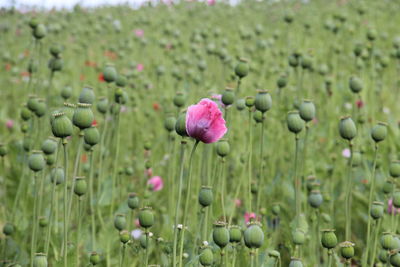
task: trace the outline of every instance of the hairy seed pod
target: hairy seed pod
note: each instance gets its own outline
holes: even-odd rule
[[[334,229],[324,229],[326,230],[322,230],[321,243],[324,248],[331,249],[335,248],[335,245],[336,247],[338,241]]]
[[[351,140],[356,136],[357,132],[356,126],[354,122],[351,118],[352,117],[343,117],[340,119],[339,128],[339,132],[342,138],[350,141]]]
[[[202,186],[202,187],[199,192],[198,200],[200,205],[203,207],[207,207],[212,204],[213,200],[213,196],[212,187],[206,186]]]
[[[259,248],[263,245],[264,241],[264,233],[262,229],[261,228],[261,224],[257,222],[253,221],[248,224],[247,228],[244,232],[244,240],[246,247],[251,248]]]
[[[292,111],[288,113],[287,118],[287,124],[289,131],[295,134],[297,134],[301,132],[304,127],[304,122],[301,118],[298,111]]]
[[[212,234],[214,243],[216,244],[222,249],[229,243],[229,239],[230,239],[229,235],[229,231],[226,227],[226,223],[224,222],[217,222],[215,223],[214,224],[213,232]]]
[[[154,215],[151,208],[149,207],[145,207],[141,209],[139,213],[139,222],[142,228],[150,228],[154,223]]]

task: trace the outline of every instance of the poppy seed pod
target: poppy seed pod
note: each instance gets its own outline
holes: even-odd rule
[[[49,60],[48,64],[48,68],[53,72],[61,71],[63,67],[64,61],[63,63],[63,59],[59,56],[60,57],[54,57]]]
[[[54,44],[50,47],[49,51],[52,56],[57,57],[61,52],[62,51],[62,47],[60,45]]]
[[[91,104],[83,103],[78,103],[73,115],[72,121],[74,125],[82,130],[86,128],[88,128],[92,125],[94,118],[93,112],[92,112],[91,108]]]
[[[64,169],[61,167],[56,167],[52,169],[50,175],[51,181],[52,183],[56,182],[56,185],[58,185],[64,182],[65,175],[64,173]]]
[[[41,171],[44,168],[45,164],[45,160],[43,154],[43,152],[39,150],[34,150],[28,159],[28,164],[30,169],[35,172]]]
[[[116,214],[115,218],[114,219],[114,227],[119,231],[121,231],[125,229],[126,227],[126,218],[124,214]]]
[[[290,111],[287,116],[287,125],[290,132],[297,134],[301,132],[304,127],[304,122],[301,118],[298,111]]]
[[[31,118],[32,114],[30,110],[25,106],[23,106],[20,113],[20,116],[22,120],[27,121]]]
[[[30,95],[27,102],[27,106],[28,108],[31,112],[35,112],[38,107],[38,97],[34,95]]]
[[[230,146],[228,141],[224,139],[221,139],[217,144],[216,149],[218,156],[222,157],[226,157],[229,154],[230,150]]]
[[[120,239],[121,243],[126,244],[130,239],[130,234],[127,230],[123,230],[118,234],[120,235]]]
[[[253,114],[253,119],[254,119],[256,123],[259,123],[263,122],[263,121],[265,117],[265,115],[260,111],[256,110]]]
[[[146,235],[142,234],[139,238],[140,246],[144,249],[146,249],[148,246],[148,244],[150,240],[147,240],[147,239]]]
[[[1,142],[0,144],[0,157],[3,157],[7,155],[8,151],[7,147],[3,144]]]
[[[400,161],[396,160],[391,162],[389,168],[389,172],[391,177],[396,178],[400,177]]]
[[[139,222],[142,228],[150,228],[154,223],[154,215],[151,208],[149,207],[145,207],[141,209],[139,213]]]
[[[212,248],[207,247],[202,250],[200,255],[199,257],[199,261],[202,266],[211,266],[213,264],[214,258],[213,253],[211,249]]]
[[[289,262],[289,267],[303,267],[303,265],[300,259],[292,257],[290,263]]]
[[[397,249],[397,251],[394,251],[390,256],[390,264],[395,267],[400,267],[400,253]]]
[[[372,218],[376,220],[382,218],[382,217],[384,213],[384,203],[375,201],[372,203],[371,210],[370,214]]]
[[[89,260],[92,265],[97,265],[100,261],[100,256],[95,252],[91,252]]]
[[[114,99],[116,103],[121,104],[126,104],[126,103],[128,100],[128,96],[126,92],[124,90],[120,88],[119,88],[115,91],[114,95]]]
[[[175,128],[176,133],[181,136],[184,137],[188,136],[186,129],[186,112],[181,112],[183,113],[180,113],[176,121]]]
[[[323,199],[322,195],[319,190],[312,190],[308,198],[308,203],[309,203],[311,207],[315,208],[319,208],[323,201]]]
[[[354,255],[354,246],[355,244],[349,241],[345,241],[339,244],[340,248],[340,252],[342,257],[346,259],[351,259]]]
[[[199,192],[198,200],[200,205],[203,207],[207,207],[212,204],[213,200],[213,196],[212,187],[206,186],[202,186],[202,187]]]
[[[45,37],[47,33],[47,31],[46,27],[42,24],[38,24],[33,30],[32,35],[33,33],[34,38],[39,40]]]
[[[114,82],[117,78],[117,72],[113,64],[107,64],[104,69],[103,72],[103,76],[104,80],[108,83],[110,83]]]
[[[115,82],[117,83],[115,84],[119,87],[123,87],[126,86],[127,80],[127,78],[123,75],[118,75],[118,76]]]
[[[395,242],[393,235],[389,232],[384,232],[381,237],[380,242],[381,245],[383,249],[387,250],[391,250],[395,248],[396,245]]]
[[[261,224],[257,222],[253,221],[248,224],[247,228],[244,232],[244,240],[246,247],[250,248],[254,248],[258,249],[259,248],[263,245],[264,241],[264,234],[262,229],[261,228]]]
[[[229,242],[230,238],[229,234],[229,230],[226,227],[226,223],[221,221],[219,221],[214,223],[213,233],[212,234],[214,243],[217,244],[222,250]]]
[[[39,117],[39,118],[44,116],[46,112],[46,104],[44,100],[45,99],[37,99],[37,104],[36,108],[34,112],[37,117]]]
[[[51,124],[51,126],[52,132],[55,137],[61,138],[65,138],[68,136],[72,135],[73,132],[72,123],[68,117],[63,112],[54,114],[54,119]]]
[[[305,238],[305,234],[303,230],[301,229],[296,229],[296,230],[292,232],[292,239],[294,244],[296,245],[300,245],[304,244]]]
[[[130,193],[128,197],[128,207],[133,210],[138,208],[139,206],[139,199],[136,193]]]
[[[357,167],[361,165],[362,163],[362,154],[358,151],[353,151],[352,160],[352,167]]]
[[[41,150],[47,155],[53,154],[56,151],[57,147],[57,141],[54,137],[50,137],[47,139],[42,143]]]
[[[92,126],[90,127],[85,129],[84,132],[84,139],[85,143],[91,146],[94,146],[99,143],[100,139],[100,134],[97,128],[98,127]]]
[[[326,230],[322,230],[321,243],[324,248],[331,249],[335,248],[335,245],[336,247],[338,241],[334,229],[324,229]]]
[[[393,182],[394,181],[390,180],[387,179],[384,183],[382,189],[382,190],[384,194],[388,194],[392,192],[394,188]]]
[[[245,99],[245,103],[246,107],[250,108],[249,109],[254,106],[255,100],[256,99],[252,96],[247,96]]]
[[[300,116],[304,121],[308,122],[314,119],[315,117],[315,112],[316,112],[314,103],[310,100],[303,100],[303,101],[300,106],[299,111]]]
[[[285,75],[281,75],[278,79],[276,83],[278,87],[278,88],[282,89],[282,88],[286,87],[288,80],[287,76]]]
[[[382,122],[378,122],[372,129],[371,132],[371,136],[374,141],[377,142],[383,141],[386,138],[387,134],[387,124]]]
[[[388,258],[388,254],[385,250],[381,249],[378,255],[378,259],[383,263],[387,263]]]
[[[43,228],[48,226],[48,222],[47,217],[40,217],[39,220],[39,226]]]
[[[175,130],[176,118],[171,114],[169,115],[165,118],[164,124],[164,128],[169,132],[173,132],[171,131]]]
[[[238,99],[236,102],[236,107],[238,111],[239,111],[243,110],[246,106],[245,100],[243,99]]]
[[[100,97],[98,101],[96,106],[98,111],[103,114],[106,114],[108,109],[108,99],[105,97]]]
[[[9,223],[8,221],[3,227],[3,231],[4,235],[9,236],[11,236],[14,232],[14,228],[13,224]]]
[[[235,225],[231,225],[233,226],[230,226],[229,230],[230,242],[233,243],[239,243],[241,241],[242,237],[242,232],[240,226]]]
[[[255,108],[259,111],[263,113],[264,113],[269,110],[272,106],[272,100],[271,96],[267,90],[260,90],[257,94],[255,98]]]
[[[396,191],[395,193],[394,191],[393,198],[393,206],[397,208],[400,208],[400,191]]]
[[[93,104],[93,103],[95,99],[95,95],[93,89],[91,87],[85,86],[82,90],[79,96],[79,102],[82,103]]]
[[[177,92],[173,99],[173,102],[176,107],[179,108],[183,107],[185,103],[185,97],[183,93],[181,92]]]
[[[75,180],[74,193],[79,197],[83,196],[87,191],[87,183],[85,177],[76,177]]]
[[[68,86],[64,87],[61,91],[61,97],[65,100],[69,99],[72,95],[72,88]]]
[[[33,264],[34,267],[47,267],[48,265],[46,254],[42,253],[36,253],[35,256]]]
[[[353,93],[359,93],[361,92],[363,88],[363,84],[361,80],[357,77],[351,77],[349,80],[349,87]]]
[[[346,116],[348,117],[343,117],[340,119],[339,128],[339,132],[342,138],[350,141],[351,140],[356,136],[357,132],[356,126],[354,122],[351,118],[352,117]]]
[[[237,77],[238,75],[239,79],[241,79],[248,75],[249,71],[249,65],[247,60],[242,58],[241,58],[236,66],[234,70]]]
[[[56,157],[55,153],[48,155],[46,155],[45,160],[46,160],[46,164],[49,166],[51,166],[55,163]]]
[[[62,113],[63,112],[64,112],[68,118],[72,121],[73,115],[75,111],[76,107],[76,105],[71,103],[63,103]]]
[[[232,88],[227,87],[223,93],[222,92],[221,100],[224,105],[228,106],[233,104],[235,100],[235,96],[234,92]]]

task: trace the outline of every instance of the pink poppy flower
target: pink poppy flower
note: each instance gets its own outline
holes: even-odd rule
[[[150,187],[152,191],[160,191],[163,187],[163,179],[159,176],[155,176],[151,178],[150,178],[147,183]]]
[[[250,213],[246,212],[244,216],[244,217],[246,223],[250,222],[251,219],[255,219],[254,220],[256,219],[256,214],[252,212],[253,213]]]
[[[356,103],[357,107],[360,109],[364,106],[364,102],[361,100],[357,100]]]
[[[397,209],[393,207],[393,201],[391,197],[388,201],[388,208],[387,212],[390,214],[392,214],[393,211],[395,215],[397,212],[397,214],[400,213],[400,208]],[[393,210],[394,208],[394,212]]]
[[[207,4],[210,6],[215,5],[216,1],[214,0],[207,0]]]
[[[134,32],[136,36],[140,38],[144,36],[144,30],[140,29],[135,29]]]
[[[138,65],[137,63],[136,70],[139,72],[143,71],[144,67],[144,65],[140,63]]]
[[[14,125],[14,121],[12,120],[7,120],[6,125],[7,128],[11,130],[12,129]]]
[[[206,143],[213,143],[217,141],[224,136],[227,131],[225,124],[225,120],[223,119],[222,114],[216,103],[209,99],[206,98],[201,100],[198,104],[189,106],[187,110],[186,123],[186,129],[189,136],[199,141]]]
[[[342,156],[346,158],[350,158],[351,154],[351,153],[350,149],[346,148],[342,151]]]
[[[240,207],[242,203],[240,199],[235,199],[235,205],[236,207]]]
[[[226,106],[223,103],[221,99],[222,99],[222,95],[220,94],[213,94],[211,97],[211,99],[215,101],[218,105],[218,106],[223,108]]]

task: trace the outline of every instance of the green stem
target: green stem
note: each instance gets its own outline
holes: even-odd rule
[[[261,132],[260,151],[260,156],[259,161],[260,159],[259,174],[259,179],[258,186],[260,191],[261,189],[261,192],[258,192],[257,198],[256,209],[258,212],[260,203],[262,193],[264,180],[263,171],[264,153],[263,155],[264,139],[264,120],[265,122],[264,113],[263,116],[261,124]]]
[[[380,230],[380,228],[382,220],[378,219],[377,224],[375,222],[375,226],[374,229],[375,235],[373,245],[372,251],[371,264],[370,266],[373,267],[374,265],[376,255],[377,243],[378,238]]]
[[[351,200],[352,184],[352,171],[353,151],[353,146],[350,140],[349,144],[350,154],[350,159],[348,165],[347,185],[346,196],[346,219],[345,234],[345,238],[346,240],[350,240],[351,236],[351,203],[350,198]]]
[[[114,209],[115,203],[115,186],[117,177],[118,165],[119,153],[120,141],[119,134],[120,118],[120,114],[119,112],[120,106],[118,105],[117,104],[118,112],[116,116],[116,148],[113,166],[112,182],[111,199],[110,216],[111,216]]]
[[[221,158],[221,177],[220,177],[222,181],[221,190],[221,207],[223,215],[223,221],[227,221],[226,213],[225,208],[224,193],[225,195],[225,179],[226,181],[225,172],[225,158]]]
[[[249,110],[249,116],[248,121],[249,125],[248,138],[248,152],[249,150],[248,159],[248,198],[247,202],[248,208],[248,212],[251,213],[252,211],[252,194],[251,190],[252,174],[252,163],[251,165],[252,157],[252,120],[251,115],[252,113],[250,108]]]
[[[146,242],[145,257],[145,265],[143,266],[147,267],[148,265],[148,258],[149,242],[149,234],[150,233],[146,232]]]
[[[67,143],[67,139],[63,139],[64,157],[64,173],[65,177],[64,186],[64,216],[63,245],[63,259],[64,267],[68,267],[67,253],[68,235],[67,210],[68,208],[67,202],[68,198],[67,190],[68,188],[67,178],[68,176],[68,162]]]
[[[233,257],[232,255],[233,258],[232,263],[232,267],[235,267],[236,261],[236,255],[237,251],[236,246],[233,246]]]
[[[327,267],[331,267],[332,263],[332,252],[330,248],[328,251],[328,263]]]
[[[34,198],[33,217],[33,225],[32,229],[31,246],[31,267],[33,267],[33,264],[34,256],[36,252],[36,239],[37,219],[37,210],[38,190],[37,179],[38,175],[36,171],[34,174]]]
[[[82,201],[81,197],[79,197],[78,202],[78,226],[77,231],[76,248],[76,266],[79,266],[79,246],[80,238],[81,226],[82,208]]]
[[[95,216],[93,207],[94,203],[93,186],[93,169],[94,159],[93,152],[92,147],[89,153],[90,162],[89,171],[89,195],[90,193],[89,200],[89,206],[91,218],[91,235],[92,251],[95,251],[96,247],[95,234]]]
[[[299,221],[301,210],[300,182],[300,180],[297,174],[298,161],[299,143],[299,138],[297,134],[295,136],[295,154],[294,169],[294,173],[295,193],[295,198],[296,218],[296,227],[299,227]]]
[[[120,267],[124,266],[125,251],[126,245],[124,244],[122,244],[121,250],[121,254]]]

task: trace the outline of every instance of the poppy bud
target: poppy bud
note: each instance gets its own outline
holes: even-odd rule
[[[3,233],[7,236],[11,236],[14,232],[14,228],[13,224],[12,224],[8,222],[3,226]]]
[[[260,90],[257,94],[255,98],[255,108],[263,113],[267,111],[271,108],[272,104],[272,100],[271,96],[268,92],[267,90]]]
[[[319,208],[319,207],[322,203],[323,202],[323,198],[319,190],[312,190],[308,198],[308,203],[309,203],[311,207],[315,208]]]
[[[371,131],[371,136],[373,140],[377,143],[384,140],[386,138],[387,134],[387,124],[382,122],[380,122],[374,126]]]
[[[54,57],[49,60],[48,64],[48,68],[53,72],[61,71],[63,67],[64,61],[63,63],[63,59],[59,56],[60,57]]]
[[[308,122],[314,119],[315,117],[315,107],[314,103],[310,100],[303,100],[303,101],[300,106],[299,111],[300,116],[304,121]]]
[[[25,106],[23,107],[22,108],[20,114],[22,120],[27,121],[31,118],[31,114],[32,115],[30,110]]]
[[[250,108],[249,109],[254,106],[255,100],[255,98],[251,96],[249,96],[245,98],[245,103],[246,107]]]
[[[45,37],[47,33],[47,31],[46,27],[42,24],[38,24],[33,30],[33,34],[34,38],[39,40]]]
[[[389,180],[386,180],[383,185],[382,190],[384,194],[388,194],[392,192],[394,187],[393,185],[393,181]]]
[[[154,215],[151,208],[149,207],[145,207],[141,209],[139,213],[139,221],[140,225],[144,228],[150,228],[154,223]]]
[[[292,257],[290,263],[289,262],[289,267],[303,267],[303,265],[300,259],[299,259]]]
[[[349,86],[352,92],[355,93],[359,93],[361,92],[363,88],[363,84],[361,80],[359,78],[355,77],[351,77],[349,80]]]
[[[139,199],[137,195],[135,194],[137,193],[130,193],[128,197],[128,207],[133,210],[138,208],[139,206]]]
[[[128,100],[128,96],[127,94],[123,89],[119,88],[115,91],[114,98],[115,102],[119,104],[126,104],[127,100]]]
[[[321,243],[324,248],[331,249],[335,248],[335,245],[336,247],[338,241],[334,231],[336,230],[332,229],[324,229],[326,230],[322,230],[322,232]]]
[[[235,99],[235,95],[233,89],[231,88],[226,88],[224,92],[222,93],[221,100],[223,104],[227,106],[233,104]]]
[[[90,127],[85,129],[84,132],[84,139],[85,143],[91,146],[93,146],[99,143],[100,139],[100,135],[98,130],[97,127],[93,126]]]
[[[186,112],[181,112],[183,113],[180,113],[177,119],[175,126],[175,130],[177,133],[179,135],[183,137],[188,136],[186,129]]]
[[[86,193],[87,189],[87,183],[85,177],[77,177],[76,176],[75,181],[74,193],[79,197],[83,196]]]
[[[396,245],[395,242],[393,235],[389,232],[384,232],[381,237],[380,241],[382,248],[386,250],[390,250],[394,249]]]
[[[173,115],[168,115],[165,120],[164,122],[164,126],[165,128],[168,132],[172,132],[175,129],[176,119]]]
[[[7,147],[3,144],[1,142],[0,144],[0,157],[3,157],[7,155],[8,151]]]
[[[100,261],[100,256],[95,252],[91,252],[89,260],[92,265],[97,265]]]
[[[290,111],[287,116],[287,125],[290,132],[297,134],[301,132],[304,127],[304,122],[301,118],[298,111]]]
[[[261,228],[261,224],[257,222],[253,221],[248,224],[247,228],[244,232],[244,240],[246,247],[250,248],[254,248],[258,249],[259,248],[263,245],[264,241],[264,234],[262,229]]]
[[[79,96],[79,102],[82,103],[93,104],[93,103],[95,99],[95,95],[93,89],[91,87],[85,86],[82,90]]]
[[[148,243],[150,240],[148,242],[146,235],[141,235],[139,238],[140,246],[144,249],[146,249],[148,245]]]
[[[46,254],[42,253],[36,253],[35,256],[33,264],[34,267],[47,267],[48,265]]]
[[[130,239],[130,234],[127,230],[123,230],[119,233],[120,235],[120,239],[121,243],[126,244]]]
[[[345,241],[341,243],[340,244],[340,252],[342,257],[346,259],[351,259],[354,255],[354,243],[353,243],[349,241]]]
[[[381,202],[374,201],[372,204],[371,210],[370,214],[372,218],[376,220],[382,218],[382,217],[384,213],[384,204]],[[400,205],[400,202],[399,203]]]
[[[246,104],[244,99],[238,99],[236,102],[236,106],[237,110],[241,111],[242,110],[246,107]]]
[[[281,75],[278,79],[276,85],[277,83],[278,88],[282,89],[282,88],[286,87],[288,80],[287,81],[287,76],[285,75]]]
[[[202,187],[199,192],[198,200],[200,205],[204,207],[206,207],[212,204],[213,200],[213,196],[212,187],[206,186],[202,186]]]
[[[293,242],[295,245],[300,245],[304,244],[305,238],[305,234],[303,230],[301,229],[296,229],[296,230],[292,232],[292,236]]]
[[[181,92],[177,92],[173,99],[173,102],[176,107],[179,108],[183,107],[185,103],[185,98],[183,93]]]
[[[240,227],[236,225],[231,225],[233,226],[230,226],[229,230],[230,242],[233,243],[239,243],[241,240],[242,236],[242,232]]]
[[[400,177],[400,161],[396,160],[390,163],[389,172],[391,177],[392,176],[394,178]]]
[[[229,235],[229,231],[226,227],[226,224],[227,223],[218,221],[219,222],[214,223],[213,233],[212,234],[214,243],[217,244],[222,250],[229,242],[230,237]]]
[[[199,261],[201,265],[206,266],[211,266],[213,263],[214,259],[212,250],[208,247],[207,247],[202,250],[200,255],[199,257]]]
[[[221,157],[225,157],[229,154],[230,150],[230,146],[228,141],[224,139],[221,139],[217,144],[216,151],[217,149],[217,154]]]
[[[46,227],[47,227],[48,223],[48,221],[46,217],[40,217],[39,220],[39,226],[43,228]]]
[[[64,182],[64,177],[65,177],[64,173],[64,169],[61,167],[56,167],[52,169],[50,173],[51,182],[54,183],[55,180],[56,184],[57,185],[58,185]]]
[[[52,132],[55,137],[62,138],[72,135],[73,132],[72,123],[69,118],[64,114],[66,113],[58,113],[54,114],[54,119],[51,124],[51,126]]]
[[[339,132],[342,138],[346,139],[350,141],[351,140],[356,136],[357,132],[356,126],[352,119],[348,116],[349,117],[343,117],[340,119],[339,128]]]
[[[28,159],[28,164],[30,169],[35,172],[41,171],[44,168],[45,162],[43,155],[43,152],[39,150],[34,150]]]
[[[65,100],[69,99],[72,95],[72,88],[68,86],[64,87],[61,91],[61,97]]]
[[[237,77],[238,75],[239,79],[241,79],[248,75],[249,69],[248,61],[245,59],[241,58],[235,68],[235,73]]]
[[[103,72],[103,76],[104,80],[108,83],[110,83],[114,82],[117,78],[117,72],[113,64],[107,64],[104,69]]]
[[[74,112],[73,116],[72,121],[74,125],[82,130],[86,128],[88,128],[92,125],[94,118],[93,112],[92,112],[91,108],[91,104],[83,103],[78,103],[77,107]]]
[[[53,154],[56,151],[57,147],[57,141],[53,138],[55,137],[50,137],[47,139],[42,143],[41,150],[47,155]]]
[[[119,231],[121,231],[125,229],[126,225],[126,218],[124,214],[116,214],[116,215],[114,219],[114,227]]]
[[[123,75],[118,75],[118,76],[115,82],[117,83],[115,84],[119,87],[123,87],[126,86],[127,80],[127,78]]]

